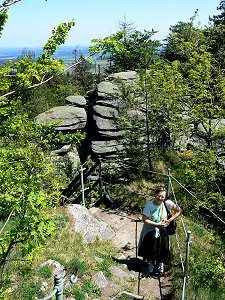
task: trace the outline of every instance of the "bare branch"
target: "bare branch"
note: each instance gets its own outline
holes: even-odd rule
[[[2,3],[4,4],[0,4],[0,8],[4,8],[14,4],[23,0],[7,0]]]
[[[9,221],[13,213],[14,209],[13,208],[9,215],[5,223],[1,229],[0,232],[0,235],[4,229]]]
[[[16,163],[21,162],[25,162],[29,160],[27,159],[23,159],[21,160],[17,160],[4,163],[0,162],[0,165],[4,165]]]

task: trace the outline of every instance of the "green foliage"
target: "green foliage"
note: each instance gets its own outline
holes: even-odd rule
[[[223,299],[225,295],[225,290],[223,281],[223,277],[224,267],[221,252],[223,248],[223,244],[220,238],[215,236],[215,233],[210,230],[205,228],[201,225],[196,222],[191,225],[192,236],[193,242],[190,247],[189,269],[190,275],[190,288],[192,296],[198,295],[200,300],[202,296],[206,297],[203,299]]]
[[[0,204],[1,206],[1,217],[5,217],[11,212],[13,212],[13,217],[8,227],[3,233],[1,237],[1,259],[3,264],[8,254],[17,243],[22,243],[22,254],[25,255],[35,251],[35,248],[46,242],[46,240],[55,230],[55,225],[48,213],[49,209],[60,204],[61,190],[64,185],[65,180],[61,173],[57,172],[49,155],[50,142],[65,142],[66,136],[57,135],[52,125],[48,126],[39,125],[29,120],[26,115],[17,115],[8,119],[1,123],[1,134],[0,138],[1,146],[1,170],[0,174],[1,186]]]
[[[5,264],[12,249],[20,258],[26,256],[27,259],[31,259],[34,252],[46,242],[47,238],[55,232],[56,227],[50,215],[49,210],[60,204],[61,190],[65,183],[65,177],[57,172],[50,157],[50,144],[75,140],[80,141],[81,135],[72,135],[68,140],[68,136],[60,134],[58,136],[55,131],[55,125],[51,125],[47,126],[39,125],[30,120],[28,116],[20,111],[23,91],[40,85],[52,79],[55,75],[64,70],[62,66],[62,61],[56,60],[51,57],[60,44],[65,42],[68,32],[73,25],[74,27],[74,22],[60,24],[52,33],[52,36],[43,48],[43,53],[34,62],[34,55],[30,52],[23,52],[16,62],[8,61],[0,67],[0,151],[1,159],[0,163],[1,167],[0,178],[1,183],[0,194],[1,221],[5,226],[0,238],[0,261],[1,271],[4,271]],[[0,33],[7,19],[7,11],[2,9],[0,13]],[[12,96],[16,94],[15,98]]]
[[[34,118],[39,114],[50,109],[55,106],[60,106],[65,105],[65,99],[67,96],[76,95],[78,91],[75,85],[71,82],[69,82],[69,78],[64,75],[60,75],[55,78],[51,81],[45,84],[29,90],[24,91],[21,94],[21,99],[20,103],[17,108],[19,113],[27,113],[30,118]]]
[[[98,285],[89,280],[85,280],[82,286],[83,287],[77,287],[75,286],[72,291],[72,293],[75,299],[78,300],[85,300],[87,297],[88,294],[88,297],[96,297],[100,295],[101,293],[101,291]]]
[[[109,269],[112,264],[112,258],[108,255],[101,253],[98,251],[96,251],[95,255],[101,259],[98,263],[97,261],[97,266],[98,270],[102,271],[106,277],[111,278],[112,274],[110,270],[111,269]]]
[[[81,54],[78,56],[79,51],[76,48],[73,53],[74,55],[74,61],[73,63],[74,65],[70,70],[68,74],[68,79],[70,83],[71,83],[77,88],[78,94],[82,95],[93,88],[93,83],[100,79],[100,78],[95,77],[97,76],[93,74],[92,66],[93,67],[91,63],[92,63],[89,59],[85,57]]]
[[[189,282],[187,291],[190,299],[199,299],[204,300],[219,299],[223,299],[225,294],[225,289],[223,279],[224,270],[223,259],[223,254],[224,244],[223,237],[217,236],[216,232],[202,219],[197,216],[194,218],[183,218],[186,227],[191,231],[191,240],[189,254],[189,262],[188,266]],[[173,299],[181,299],[181,287],[183,283],[183,274],[179,268],[173,268],[173,285],[174,295]],[[178,227],[177,229],[179,237],[183,236],[183,229],[181,224],[177,222]],[[182,256],[185,255],[186,247],[186,243],[182,243],[180,244]],[[171,238],[171,249],[175,250],[177,247],[176,240]],[[176,252],[173,257],[173,263],[179,263],[179,259]]]
[[[14,63],[10,60],[0,67],[0,78],[1,82],[0,89],[0,99],[4,100],[4,96],[12,95],[19,92],[42,84],[49,81],[58,73],[62,73],[65,68],[62,65],[62,61],[53,59],[52,56],[61,43],[64,43],[67,36],[68,32],[75,23],[73,22],[66,23],[60,24],[57,28],[53,30],[52,35],[47,42],[43,48],[43,52],[36,61],[32,61],[30,56],[22,56]]]
[[[69,269],[74,266],[78,267],[77,268],[77,273],[79,277],[85,276],[83,275],[87,272],[88,268],[88,264],[84,261],[77,258],[74,258],[66,264],[67,269]]]
[[[217,6],[217,10],[221,11],[221,14],[219,15],[214,15],[214,16],[209,18],[210,20],[211,21],[212,21],[215,26],[225,25],[225,1],[223,0],[221,0],[218,7]]]
[[[187,88],[184,82],[183,77],[179,70],[180,64],[176,61],[172,63],[158,60],[149,67],[148,71],[140,71],[136,83],[132,86],[123,88],[121,97],[124,105],[120,108],[120,116],[119,121],[124,133],[123,138],[125,138],[124,146],[126,150],[125,156],[129,157],[133,166],[145,165],[147,161],[149,170],[154,170],[153,162],[158,160],[161,154],[173,148],[176,141],[187,129],[186,123],[183,120],[183,106],[181,100],[186,94]]]
[[[64,228],[67,224],[69,221],[69,217],[64,215],[59,215],[61,216],[57,216],[54,218],[54,222],[58,230],[59,229]]]
[[[184,62],[192,56],[192,54],[201,49],[206,43],[201,43],[205,38],[202,30],[195,26],[195,22],[197,17],[197,10],[193,17],[191,17],[189,22],[184,22],[180,21],[176,24],[170,27],[170,32],[165,40],[165,42],[162,53],[162,58],[167,59],[170,61],[179,60],[180,62]]]
[[[58,25],[58,27],[52,30],[52,35],[44,46],[43,49],[43,53],[41,57],[43,59],[51,57],[59,46],[60,45],[64,44],[68,35],[68,33],[72,26],[75,26],[75,22],[73,21],[66,23],[62,23]]]
[[[50,278],[52,275],[52,270],[48,267],[50,266],[45,265],[41,267],[38,272],[41,277],[44,278]]]
[[[44,296],[43,293],[42,291],[41,293],[41,284],[37,282],[26,282],[28,283],[24,283],[20,288],[18,292],[18,300],[35,300],[37,295],[39,298]]]
[[[7,21],[8,17],[8,10],[6,9],[2,9],[0,12],[0,37],[1,37],[3,29],[4,29],[4,26]]]
[[[134,70],[138,68],[145,68],[149,66],[157,55],[159,45],[161,44],[157,41],[152,40],[152,36],[156,33],[152,30],[151,32],[146,30],[145,29],[143,33],[136,30],[129,32],[125,29],[123,29],[110,36],[103,39],[95,39],[91,42],[96,44],[92,46],[89,49],[90,54],[100,53],[103,60],[107,55],[110,55],[110,60],[113,64],[112,68],[114,72],[115,71],[119,71]]]
[[[222,184],[222,178],[225,176],[224,171],[221,165],[218,165],[218,159],[216,155],[212,150],[209,149],[204,152],[198,151],[194,152],[192,151],[190,156],[185,156],[185,152],[183,153],[181,162],[177,166],[177,179],[181,182],[194,194],[196,198],[191,197],[191,201],[184,200],[184,202],[180,201],[183,207],[187,213],[191,214],[198,210],[199,207],[205,205],[212,208],[216,210],[223,208],[223,196],[218,188],[218,186]]]

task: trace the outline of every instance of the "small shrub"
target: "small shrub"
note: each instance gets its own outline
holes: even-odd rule
[[[86,299],[86,295],[85,291],[81,288],[75,287],[73,290],[73,294],[75,299],[78,300],[84,300]]]
[[[69,269],[73,266],[76,265],[78,270],[78,276],[81,277],[86,273],[88,269],[88,265],[87,263],[76,258],[73,258],[70,262],[66,264],[66,268]]]
[[[83,285],[83,288],[86,293],[90,296],[95,296],[100,295],[100,291],[101,291],[98,285],[89,280],[86,280]]]
[[[17,300],[35,300],[38,295],[38,297],[42,297],[44,296],[42,291],[41,290],[41,284],[38,282],[25,282],[27,283],[23,283],[19,289],[18,292]]]
[[[101,262],[97,262],[97,264],[98,270],[102,271],[106,277],[111,278],[112,274],[110,270],[109,269],[112,264],[112,260],[111,257],[105,254],[99,253],[101,252],[96,251],[95,255],[103,260]]]
[[[61,216],[57,216],[54,221],[55,224],[58,229],[61,229],[66,227],[66,225],[69,221],[69,217],[65,215],[59,215]]]
[[[39,274],[41,277],[46,279],[51,277],[52,275],[52,270],[48,267],[50,266],[44,265],[46,266],[42,266],[39,270]]]
[[[86,299],[86,295],[92,299],[92,298],[100,295],[101,291],[98,285],[89,280],[85,280],[81,288],[76,286],[74,287],[72,292],[76,300],[84,300]]]

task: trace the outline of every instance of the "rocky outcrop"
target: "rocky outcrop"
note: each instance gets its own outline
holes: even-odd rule
[[[68,133],[78,130],[85,132],[86,136],[85,146],[83,150],[86,156],[90,155],[95,156],[101,155],[103,157],[117,157],[123,149],[123,146],[119,138],[121,137],[122,133],[118,125],[117,119],[119,114],[118,108],[122,106],[120,86],[123,84],[130,84],[135,78],[136,72],[131,71],[112,74],[102,82],[99,83],[94,90],[87,92],[85,96],[69,96],[65,98],[66,105],[62,106],[54,107],[47,111],[40,114],[36,117],[36,122],[47,124],[56,123],[56,130]],[[67,153],[70,153],[70,149],[69,145],[63,145],[54,150],[52,154],[59,156],[63,156]]]
[[[129,71],[112,74],[103,81],[96,85],[96,88],[88,92],[83,96],[69,96],[65,99],[66,105],[53,108],[35,117],[37,122],[46,124],[53,123],[57,124],[56,130],[64,132],[74,132],[78,130],[85,133],[86,138],[81,148],[83,153],[79,153],[83,160],[89,155],[96,157],[99,155],[104,158],[117,158],[123,150],[122,132],[119,125],[118,118],[120,114],[120,109],[123,105],[121,87],[130,85],[134,82],[136,75],[136,71]],[[175,141],[175,147],[180,150],[195,146],[200,146],[206,143],[207,137],[207,124],[203,125],[189,124],[190,129],[187,136],[183,136]],[[78,160],[76,152],[72,151],[69,145],[61,145],[52,152],[55,156],[66,156],[73,160]],[[225,125],[225,119],[220,120],[212,120],[212,129],[218,136],[223,135]],[[141,106],[136,110],[127,111],[129,118],[136,118],[140,120],[145,120],[145,108]],[[188,109],[184,108],[183,119],[189,118]]]
[[[117,157],[123,149],[123,146],[120,139],[122,133],[118,123],[119,108],[123,105],[121,98],[121,85],[131,83],[135,78],[136,72],[132,71],[128,72],[115,73],[111,75],[104,81],[98,84],[95,91],[87,93],[85,97],[86,97],[89,103],[89,108],[88,112],[89,118],[89,130],[88,135],[89,143],[92,153],[97,156],[100,155],[103,157]]]

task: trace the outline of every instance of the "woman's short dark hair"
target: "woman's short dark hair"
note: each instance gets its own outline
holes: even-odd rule
[[[161,192],[166,192],[166,188],[162,186],[158,186],[160,187],[156,187],[154,191],[155,196],[156,195]]]

